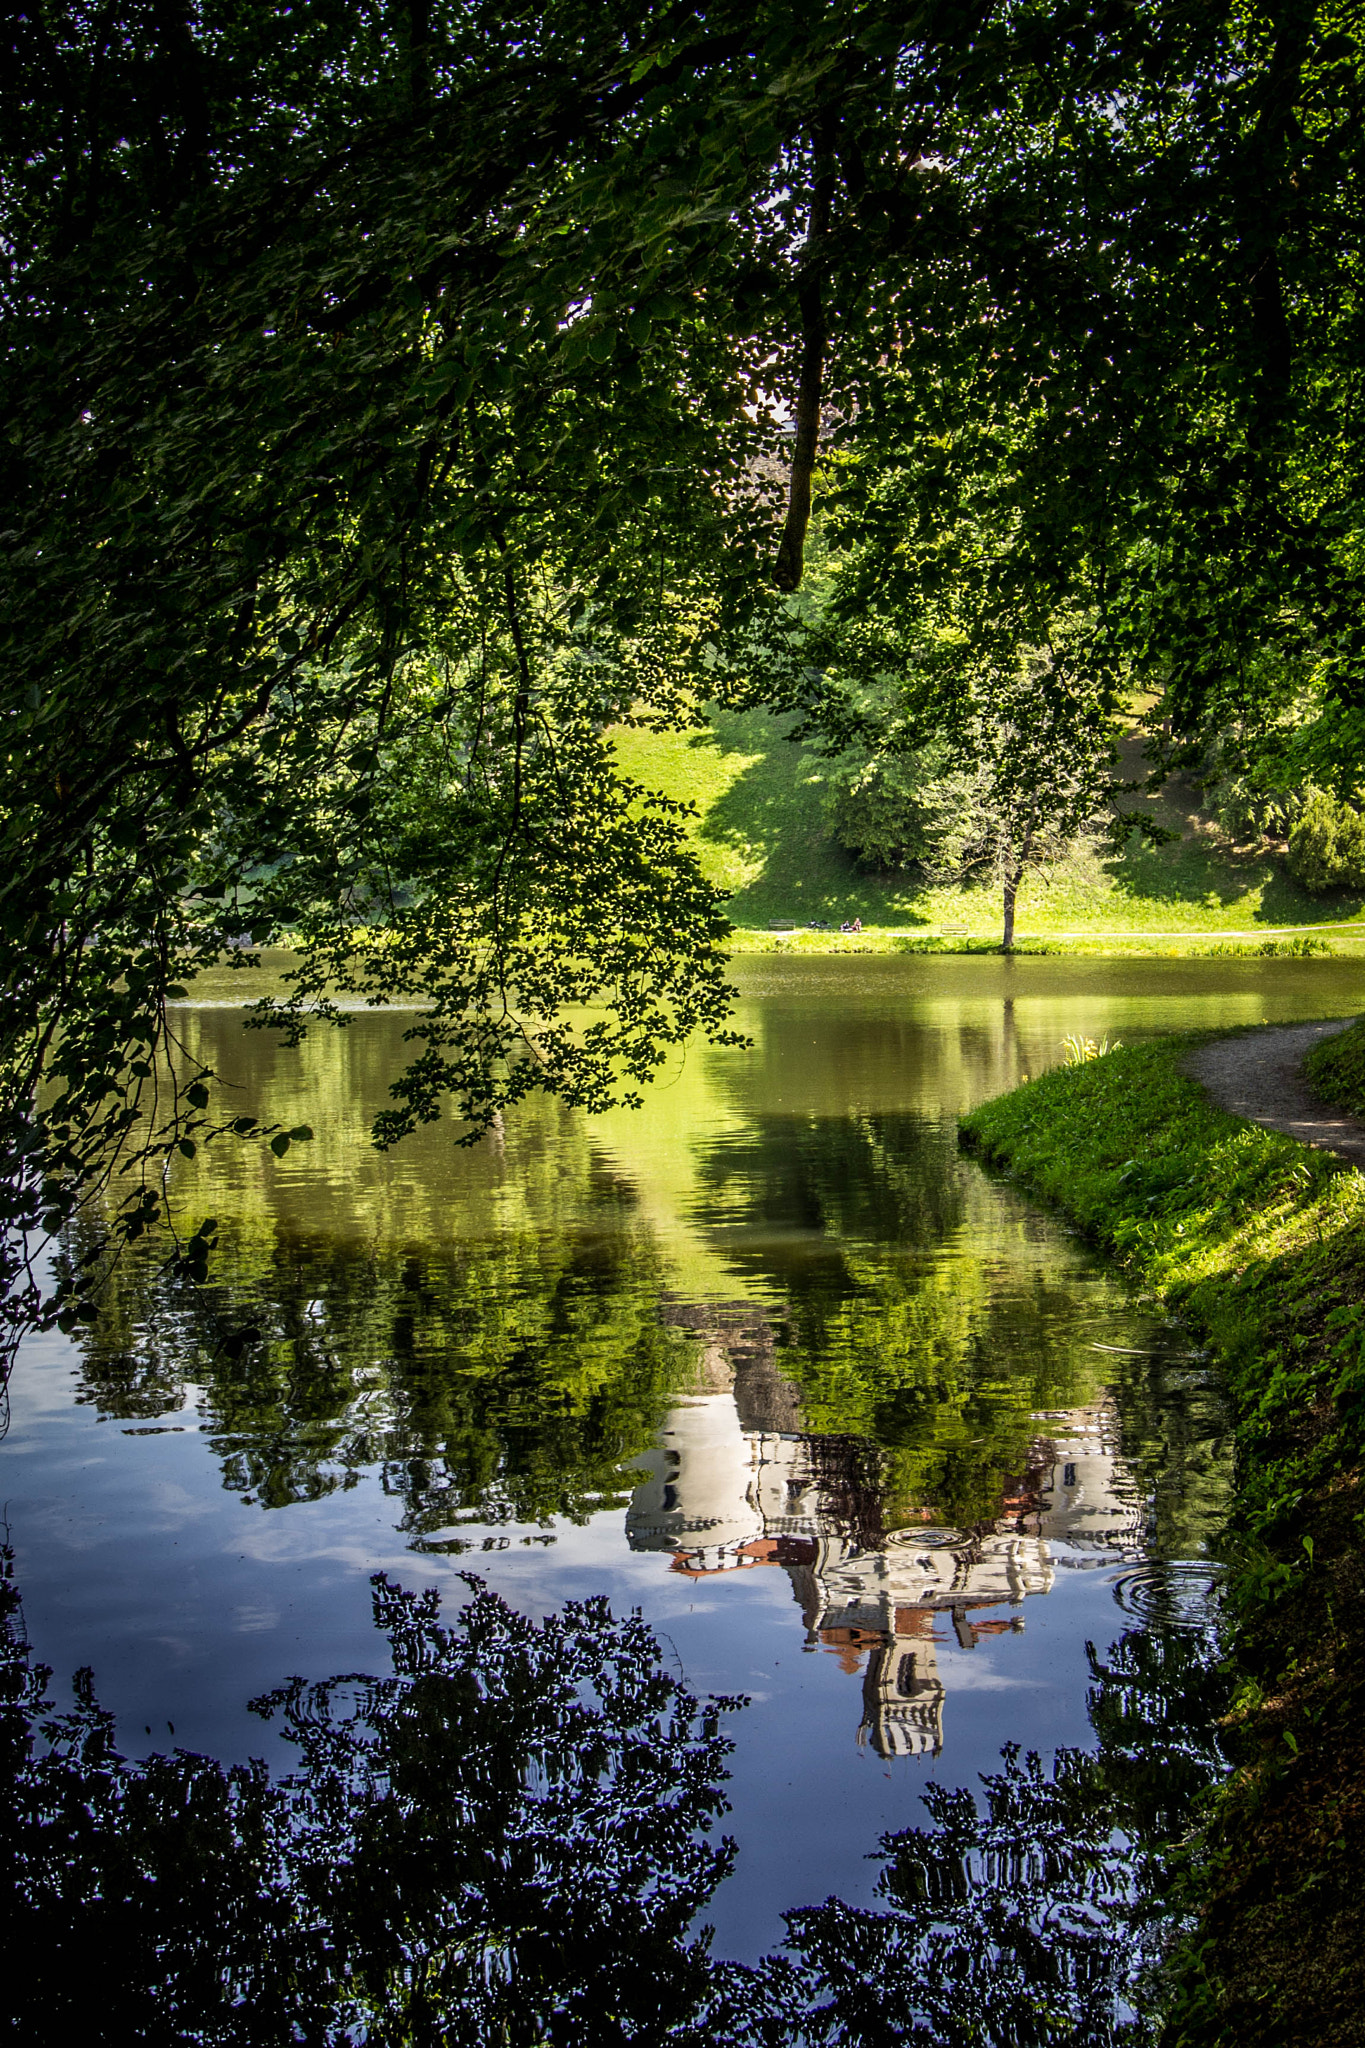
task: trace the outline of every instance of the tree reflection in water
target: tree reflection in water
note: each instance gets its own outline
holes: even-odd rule
[[[687,1929],[733,1860],[733,1844],[708,1840],[709,1824],[724,1807],[721,1702],[700,1703],[659,1666],[655,1641],[639,1619],[614,1620],[601,1601],[577,1603],[536,1626],[477,1584],[451,1628],[440,1624],[436,1594],[411,1594],[377,1578],[374,1617],[392,1646],[393,1675],[292,1683],[256,1706],[282,1718],[299,1767],[275,1781],[258,1764],[234,1769],[185,1752],[132,1764],[120,1756],[87,1672],[77,1677],[75,1710],[58,1715],[46,1699],[47,1672],[31,1668],[11,1593],[5,1687],[6,1853],[18,1905],[9,1927],[19,2027],[100,2039],[510,2042],[690,2039],[686,2023],[710,1991],[705,1940]],[[677,2014],[681,2029],[659,2033],[659,2013]]]
[[[1179,1626],[1182,1616],[1168,1614],[1164,1628],[1128,1631],[1099,1659],[1091,1645],[1090,1715],[1099,1743],[1094,1754],[1059,1749],[1048,1772],[1036,1755],[1005,1747],[1002,1771],[983,1779],[984,1811],[966,1788],[929,1787],[924,1796],[933,1825],[883,1837],[885,1866],[878,1888],[888,1910],[858,1911],[836,1900],[785,1916],[806,2002],[801,2034],[807,2041],[872,2048],[1042,2048],[1062,2041],[1078,2048],[1137,2048],[1156,2040],[1163,1963],[1180,1923],[1179,1877],[1198,1798],[1225,1768],[1214,1736],[1229,1684],[1209,1630]]]
[[[256,1706],[282,1720],[299,1762],[286,1776],[184,1753],[126,1761],[87,1671],[76,1676],[74,1708],[60,1713],[48,1695],[49,1672],[32,1664],[7,1564],[0,1673],[1,1855],[9,1870],[10,2031],[31,2037],[219,2043],[426,2043],[589,2048],[589,2044],[948,2044],[948,2048],[1146,2042],[1155,1968],[1177,1920],[1170,1877],[1198,1795],[1222,1769],[1212,1733],[1225,1688],[1210,1632],[1158,1616],[1092,1661],[1095,1755],[1059,1752],[1051,1772],[1010,1748],[979,1805],[967,1790],[930,1790],[930,1826],[884,1838],[883,1910],[854,1910],[835,1900],[788,1914],[789,1952],[752,1968],[715,1959],[696,1920],[735,1858],[731,1841],[713,1839],[729,1746],[718,1721],[737,1701],[699,1701],[660,1667],[657,1641],[639,1618],[614,1619],[600,1600],[572,1604],[537,1626],[479,1585],[448,1627],[436,1600],[375,1579],[375,1620],[391,1644],[392,1675],[291,1683]]]

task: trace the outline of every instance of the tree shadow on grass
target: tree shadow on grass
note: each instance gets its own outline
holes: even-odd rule
[[[789,737],[795,716],[776,717],[764,711],[715,710],[711,714],[708,729],[694,736],[689,746],[745,756],[748,763],[706,813],[699,830],[700,839],[733,852],[758,873],[731,896],[727,909],[737,924],[754,925],[778,919],[839,922],[859,916],[868,922],[914,924],[927,922],[912,885],[889,883],[867,875],[830,834],[824,806],[826,765],[821,756]]]
[[[1280,859],[1260,848],[1239,848],[1199,835],[1165,846],[1153,846],[1134,834],[1126,849],[1105,863],[1116,896],[1223,910],[1259,892],[1259,903],[1247,906],[1250,920],[1269,925],[1331,922],[1358,914],[1365,897],[1340,891],[1312,898],[1288,876]]]

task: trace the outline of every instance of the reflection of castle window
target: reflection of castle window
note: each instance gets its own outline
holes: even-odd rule
[[[1063,1485],[1069,1488],[1074,1487],[1076,1483],[1077,1468],[1075,1463],[1067,1463],[1064,1468]]]
[[[662,1506],[663,1511],[668,1512],[676,1511],[678,1503],[676,1486],[671,1482],[666,1482],[663,1489]]]
[[[897,1671],[896,1688],[897,1694],[903,1698],[912,1698],[930,1689],[918,1676],[915,1652],[910,1652],[901,1657]]]

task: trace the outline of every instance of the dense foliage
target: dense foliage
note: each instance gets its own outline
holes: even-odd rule
[[[978,675],[1008,675],[1025,648],[1071,667],[1066,710],[1093,703],[1101,714],[1142,702],[1156,768],[1193,768],[1244,825],[1283,837],[1313,784],[1353,800],[1359,776],[1365,643],[1360,637],[1362,460],[1359,251],[1350,223],[1360,211],[1365,65],[1356,10],[1289,5],[1133,18],[1142,46],[1126,39],[1109,98],[1065,91],[1050,121],[1023,99],[999,122],[977,121],[943,157],[954,196],[982,225],[975,241],[914,269],[898,306],[897,346],[832,455],[824,504],[831,563],[813,715],[842,744],[853,730],[885,777],[897,773],[887,753],[948,743],[966,772],[981,758],[968,733]],[[936,661],[916,657],[927,627],[937,630]]]
[[[1288,844],[1288,862],[1293,875],[1316,894],[1331,888],[1365,889],[1365,818],[1354,806],[1341,802],[1324,791],[1312,791],[1290,834]]]
[[[619,777],[605,733],[614,719],[685,720],[698,692],[795,706],[837,746],[870,729],[861,689],[879,674],[901,688],[909,743],[1009,732],[1021,800],[1077,732],[1097,732],[1136,672],[1159,685],[1174,746],[1241,731],[1250,753],[1273,741],[1325,787],[1350,781],[1360,681],[1359,207],[1362,63],[1356,15],[1333,4],[1238,9],[1021,0],[905,11],[871,0],[810,11],[772,0],[675,7],[324,5],[301,13],[69,3],[12,14],[0,104],[6,643],[0,916],[7,992],[0,1061],[11,1316],[77,1315],[103,1254],[60,1300],[44,1295],[31,1259],[45,1232],[113,1171],[124,1237],[157,1218],[159,1158],[212,1138],[299,1142],[176,1055],[171,992],[222,951],[287,937],[299,953],[293,993],[261,1018],[295,1034],[348,998],[414,1003],[413,1054],[375,1131],[383,1144],[443,1113],[472,1136],[533,1087],[591,1106],[634,1091],[680,1037],[725,1029],[721,918],[669,807]],[[828,592],[800,596],[814,492],[823,492],[831,556]],[[931,625],[951,653],[930,679],[901,655]],[[1025,717],[999,712],[1028,660]]]

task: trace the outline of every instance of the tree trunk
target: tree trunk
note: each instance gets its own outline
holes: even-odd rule
[[[1003,920],[1002,951],[1007,953],[1012,952],[1014,944],[1015,910],[1017,889],[1022,870],[1015,868],[1006,873],[1003,891]]]
[[[1018,887],[1028,867],[1032,843],[1033,832],[1031,827],[1025,833],[1016,859],[1005,869],[1003,885],[1003,919],[1002,952],[1011,953],[1014,947],[1015,910]]]
[[[819,444],[823,371],[827,339],[823,292],[823,278],[834,184],[832,170],[817,159],[805,250],[801,259],[797,293],[802,341],[787,515],[773,574],[777,589],[791,593],[799,587],[803,574],[805,541],[810,518],[812,480]]]

